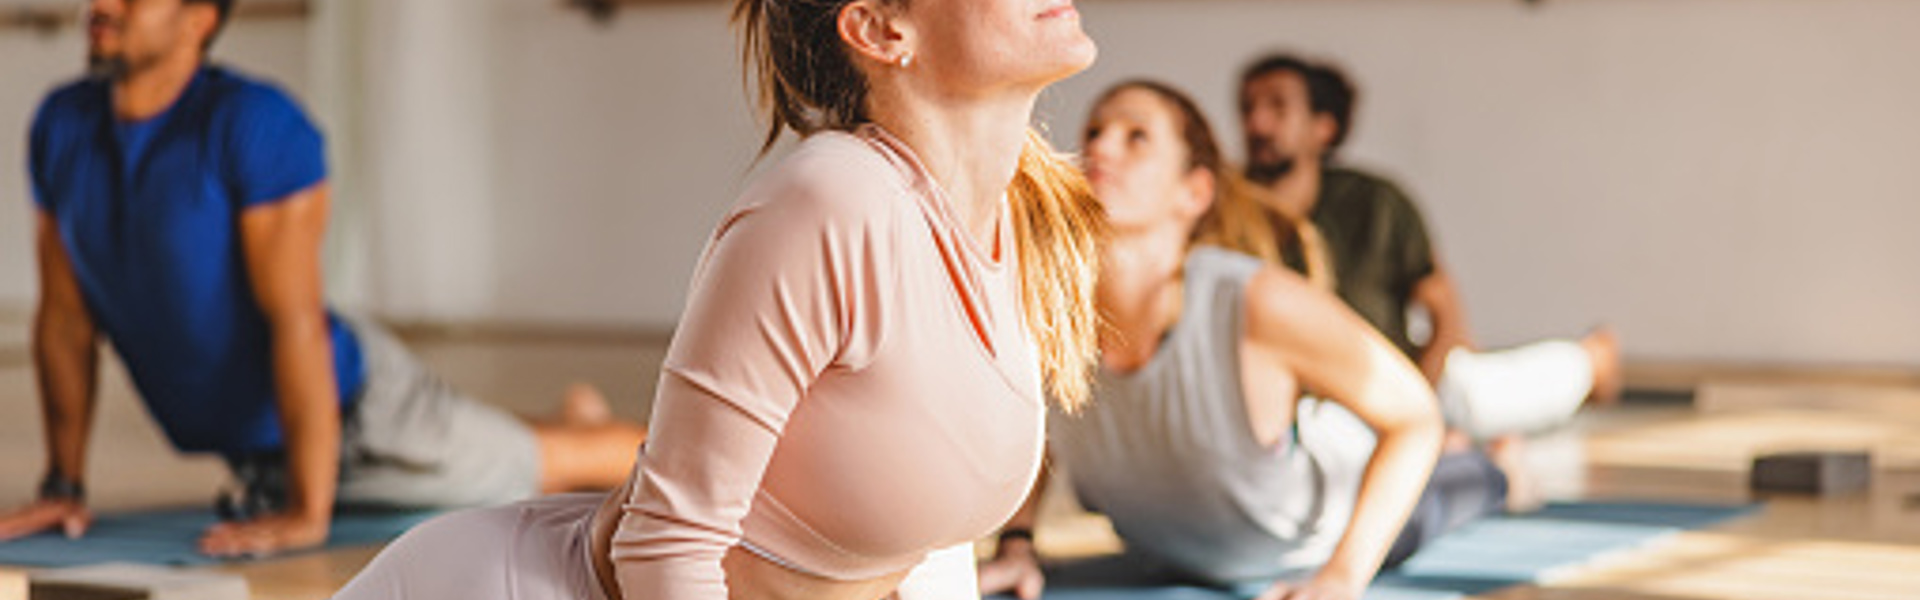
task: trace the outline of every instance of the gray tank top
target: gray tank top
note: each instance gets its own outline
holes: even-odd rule
[[[1127,375],[1101,370],[1096,377],[1093,403],[1077,415],[1052,414],[1049,421],[1050,449],[1084,505],[1108,516],[1129,551],[1149,555],[1197,577],[1222,584],[1293,577],[1324,564],[1344,531],[1374,439],[1370,430],[1343,407],[1310,399],[1299,402],[1293,434],[1278,444],[1264,447],[1254,436],[1242,392],[1240,347],[1246,282],[1263,266],[1255,257],[1199,246],[1188,253],[1182,314],[1146,365]]]

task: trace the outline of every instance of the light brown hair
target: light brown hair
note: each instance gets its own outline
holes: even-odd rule
[[[1175,121],[1187,152],[1187,169],[1205,169],[1214,177],[1215,195],[1209,209],[1192,232],[1191,242],[1217,246],[1255,256],[1270,264],[1284,268],[1283,249],[1297,240],[1306,266],[1305,275],[1316,287],[1332,290],[1334,280],[1324,241],[1311,223],[1294,220],[1258,202],[1255,188],[1226,161],[1208,120],[1190,97],[1169,85],[1157,81],[1140,79],[1126,81],[1109,88],[1095,103],[1096,107],[1129,90],[1142,90],[1157,96],[1177,114]]]
[[[1096,356],[1098,319],[1092,297],[1098,269],[1098,244],[1104,233],[1104,220],[1083,175],[1057,153],[1035,132],[1029,129],[1008,194],[1017,247],[1023,318],[1037,345],[1041,370],[1049,394],[1066,409],[1079,408],[1090,396],[1088,377]],[[849,130],[870,120],[867,111],[868,83],[853,62],[836,28],[838,13],[852,0],[737,0],[732,18],[742,31],[743,62],[768,124],[761,151],[764,155],[788,129],[803,137],[824,130]],[[902,5],[908,0],[881,0]]]

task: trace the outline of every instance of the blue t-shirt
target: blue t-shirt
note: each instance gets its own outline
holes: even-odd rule
[[[121,356],[149,410],[177,449],[233,455],[278,449],[282,447],[269,328],[252,290],[241,245],[238,217],[246,209],[284,199],[322,182],[326,176],[322,136],[290,97],[278,89],[218,67],[204,67],[170,108],[146,121],[121,122],[112,113],[109,84],[88,79],[70,83],[49,94],[38,111],[30,135],[30,171],[36,206],[55,220],[92,319]],[[365,376],[359,344],[336,314],[328,313],[335,368],[343,409],[359,389]]]

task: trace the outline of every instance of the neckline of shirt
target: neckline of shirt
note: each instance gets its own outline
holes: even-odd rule
[[[1182,305],[1178,317],[1160,336],[1154,353],[1140,367],[1127,371],[1111,369],[1097,362],[1095,367],[1097,376],[1107,379],[1119,384],[1132,384],[1164,369],[1173,345],[1181,342],[1198,325],[1194,323],[1199,304],[1211,300],[1201,297],[1199,288],[1192,279],[1195,273],[1194,264],[1201,259],[1200,254],[1213,250],[1203,247],[1197,247],[1189,250],[1182,262],[1181,285]]]
[[[194,73],[187,84],[165,107],[151,115],[137,119],[124,119],[114,112],[114,95],[112,82],[100,81],[106,100],[106,106],[110,121],[117,129],[125,128],[138,129],[154,127],[163,122],[169,117],[196,92],[215,67],[203,64]]]
[[[886,155],[895,162],[942,225],[954,233],[968,260],[987,274],[997,276],[1004,273],[1011,253],[1010,208],[1004,191],[994,228],[991,252],[961,223],[952,200],[910,146],[877,123],[865,123],[856,128],[853,134],[878,145],[886,150]]]
[[[985,330],[971,332],[972,344],[1015,395],[1036,406],[1045,407],[1044,398],[1030,395],[1020,377],[1016,377],[1003,362],[1011,356],[990,339],[1009,333],[1002,328],[1010,326],[1024,348],[1018,356],[1032,356],[1033,342],[1025,325],[1018,287],[1008,288],[1013,292],[1003,299],[1008,304],[997,308],[988,287],[1009,285],[1004,278],[1010,271],[1007,265],[1017,259],[1011,240],[1010,210],[1003,207],[997,220],[995,241],[1000,251],[1001,261],[988,260],[971,235],[959,226],[946,195],[907,144],[877,124],[867,122],[850,133],[875,148],[906,178],[924,208],[949,236],[961,238],[956,244],[970,274],[964,275],[956,292],[964,296],[954,298],[960,310],[979,310]]]

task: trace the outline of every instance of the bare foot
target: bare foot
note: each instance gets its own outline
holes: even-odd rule
[[[1587,351],[1592,361],[1593,384],[1586,402],[1590,405],[1609,405],[1617,402],[1622,394],[1624,385],[1618,338],[1611,328],[1604,325],[1593,330],[1580,341],[1581,346]]]
[[[1508,435],[1495,438],[1484,444],[1484,450],[1491,461],[1507,478],[1507,512],[1512,513],[1528,512],[1538,508],[1543,503],[1524,465],[1524,440],[1519,436]]]
[[[565,391],[558,415],[559,423],[565,425],[593,425],[610,423],[615,419],[609,403],[602,393],[594,385],[583,383],[575,383]]]

